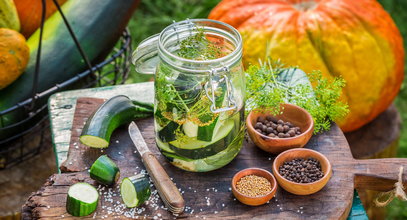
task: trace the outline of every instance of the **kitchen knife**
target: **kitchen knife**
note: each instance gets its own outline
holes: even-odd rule
[[[183,198],[181,194],[177,188],[159,162],[154,155],[149,149],[137,126],[134,122],[131,122],[128,129],[130,137],[132,140],[142,158],[142,161],[146,168],[161,198],[168,209],[175,214],[182,213],[184,209],[185,203]]]

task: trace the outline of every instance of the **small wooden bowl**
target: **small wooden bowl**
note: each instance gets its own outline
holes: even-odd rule
[[[275,194],[277,189],[277,183],[275,177],[269,172],[263,169],[259,168],[248,168],[243,170],[242,170],[235,174],[232,180],[232,191],[235,197],[241,202],[247,205],[254,206],[258,206],[264,204],[270,200]],[[236,188],[236,186],[237,182],[243,177],[248,175],[253,175],[260,176],[265,178],[271,183],[272,189],[267,195],[256,197],[252,197],[241,194]]]
[[[316,151],[308,149],[301,148],[299,149],[294,149],[288,150],[282,153],[275,158],[273,165],[273,172],[276,178],[279,185],[287,191],[293,194],[300,195],[307,195],[315,193],[322,189],[326,185],[330,178],[332,174],[332,168],[330,163],[328,159],[322,154]],[[317,181],[310,183],[298,183],[288,180],[281,176],[279,172],[279,168],[284,162],[292,160],[296,158],[307,158],[312,157],[316,159],[320,162],[322,170],[324,174],[322,178]]]
[[[282,114],[273,116],[268,112],[260,113],[262,112],[252,111],[250,112],[246,120],[247,130],[249,135],[254,144],[263,150],[272,153],[277,154],[286,150],[294,148],[300,148],[304,146],[308,142],[312,135],[314,130],[314,122],[311,115],[305,110],[295,105],[289,104],[282,104],[283,108]],[[259,116],[271,116],[276,119],[280,119],[286,122],[290,122],[296,126],[300,127],[302,132],[300,135],[288,138],[273,138],[263,135],[256,131],[253,125],[255,125]]]

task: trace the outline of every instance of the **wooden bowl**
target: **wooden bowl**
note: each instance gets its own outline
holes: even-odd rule
[[[269,172],[263,169],[259,168],[249,168],[242,170],[235,174],[232,180],[232,191],[235,197],[241,202],[247,205],[254,206],[258,206],[264,204],[270,200],[275,194],[277,189],[277,184],[276,180],[273,175]],[[243,177],[249,175],[253,175],[260,176],[265,178],[271,183],[272,189],[267,195],[255,197],[248,196],[241,194],[238,190],[237,192],[236,186],[237,182]]]
[[[322,154],[316,151],[308,149],[303,148],[294,149],[288,150],[282,153],[275,158],[273,165],[273,172],[276,178],[279,185],[287,191],[293,194],[300,195],[307,195],[315,193],[322,189],[326,185],[330,178],[332,174],[332,168],[330,163],[328,159]],[[296,158],[307,158],[312,157],[316,159],[320,162],[322,170],[324,174],[322,178],[317,181],[310,183],[298,183],[288,180],[281,176],[279,172],[279,168],[284,162],[292,160]]]
[[[300,148],[304,146],[308,142],[312,135],[314,130],[314,122],[311,115],[305,110],[295,105],[289,104],[282,104],[283,108],[282,114],[273,116],[270,112],[263,112],[251,111],[248,116],[246,120],[247,130],[250,137],[254,144],[263,150],[272,153],[277,154],[286,150],[294,148]],[[276,119],[280,119],[286,122],[290,122],[296,126],[300,127],[302,132],[300,135],[288,138],[274,138],[263,135],[256,131],[254,127],[256,123],[259,116],[271,116]]]

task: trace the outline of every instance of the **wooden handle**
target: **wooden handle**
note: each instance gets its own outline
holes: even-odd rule
[[[152,152],[148,152],[143,154],[142,158],[145,166],[148,172],[154,183],[154,184],[163,200],[168,201],[169,205],[177,209],[183,209],[185,205],[185,202],[181,194],[177,188],[171,180],[168,175]]]
[[[385,159],[373,159],[359,160],[355,160],[355,188],[362,189],[366,189],[380,191],[388,191],[394,188],[394,184],[398,181],[399,171],[400,166],[404,166],[404,171],[402,177],[403,185],[407,188],[407,159],[401,158],[387,158]]]

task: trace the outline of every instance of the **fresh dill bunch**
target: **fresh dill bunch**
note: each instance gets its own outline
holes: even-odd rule
[[[222,56],[222,48],[214,43],[208,40],[204,32],[204,28],[196,27],[195,26],[197,33],[191,35],[184,39],[180,43],[180,48],[177,55],[183,58],[195,60],[209,60],[218,58]]]
[[[269,111],[275,115],[281,113],[280,105],[283,103],[291,103],[300,106],[309,112],[313,118],[314,122],[314,134],[331,129],[330,128],[332,121],[336,121],[346,116],[349,111],[348,105],[340,100],[342,89],[345,85],[345,80],[339,76],[332,79],[323,78],[321,71],[313,71],[307,75],[301,70],[294,68],[284,68],[282,64],[278,62],[271,63],[269,60],[268,62],[259,66],[251,65],[246,72],[246,93],[247,99],[246,103],[248,111],[252,110],[261,111]]]

